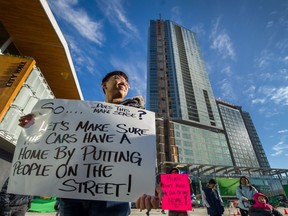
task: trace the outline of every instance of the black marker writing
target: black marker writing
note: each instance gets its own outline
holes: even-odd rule
[[[76,134],[57,134],[56,132],[52,132],[54,133],[49,134],[46,139],[46,144],[64,143],[70,144],[68,143],[73,143],[77,142]]]
[[[29,164],[22,164],[21,161],[17,161],[13,166],[13,176],[15,176],[15,174],[20,175],[31,175],[33,174],[35,176],[48,176],[50,171],[49,167],[52,167],[52,165],[44,165],[35,163]]]
[[[18,160],[25,159],[39,159],[37,160],[43,159],[47,159],[47,157],[49,150],[39,150],[41,149],[35,150],[27,149],[27,147],[23,147],[25,148],[21,148],[20,152],[18,156]]]
[[[87,120],[84,124],[81,120],[77,126],[75,131],[78,131],[80,129],[84,130],[84,132],[91,131],[95,131],[108,132],[109,130],[108,131],[109,124],[103,124],[91,123],[88,121]]]
[[[141,154],[138,152],[122,151],[113,151],[97,150],[97,147],[92,145],[88,145],[81,148],[82,151],[83,149],[83,161],[85,161],[90,159],[96,161],[100,160],[106,162],[127,162],[131,163],[136,164],[139,166],[141,166],[142,158],[141,159]]]
[[[111,172],[114,166],[110,165],[105,165],[98,163],[92,163],[88,164],[82,164],[87,167],[86,177],[88,178],[91,177],[111,177],[112,175],[112,173]]]

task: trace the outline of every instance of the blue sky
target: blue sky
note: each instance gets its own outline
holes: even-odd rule
[[[85,100],[104,101],[101,86],[101,80],[104,74],[112,70],[119,69],[128,73],[131,83],[131,88],[128,96],[141,95],[146,96],[147,58],[147,44],[149,21],[161,17],[165,20],[170,20],[193,31],[197,34],[200,46],[205,62],[215,97],[236,105],[242,106],[242,109],[250,113],[271,166],[275,168],[288,168],[288,72],[288,0],[240,0],[236,1],[226,0],[118,0],[58,0],[48,2],[55,17],[67,41]]]

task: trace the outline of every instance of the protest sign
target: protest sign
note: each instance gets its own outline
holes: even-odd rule
[[[119,201],[135,201],[142,193],[154,194],[155,188],[155,170],[156,158],[155,117],[154,113],[146,110],[120,105],[101,102],[93,102],[70,100],[47,99],[39,101],[31,111],[36,114],[35,121],[30,127],[24,128],[18,140],[12,164],[8,191],[10,193],[67,198]]]
[[[173,210],[180,210],[178,211],[191,210],[192,206],[190,192],[190,183],[188,178],[188,174],[161,174],[160,177],[161,181],[162,195],[162,209]]]

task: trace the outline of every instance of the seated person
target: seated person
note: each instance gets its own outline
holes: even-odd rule
[[[249,215],[252,216],[282,216],[282,214],[277,210],[267,203],[268,202],[268,198],[264,194],[257,192],[259,193],[254,194],[253,199],[255,203],[251,205],[253,206],[249,208]]]

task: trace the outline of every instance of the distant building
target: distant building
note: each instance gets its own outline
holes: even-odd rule
[[[242,111],[242,116],[246,127],[256,155],[260,167],[270,168],[270,165],[265,152],[263,148],[262,144],[258,135],[255,127],[252,120],[250,115],[248,112]]]
[[[195,33],[170,21],[158,20],[151,20],[149,30],[148,63],[147,98],[148,102],[147,108],[157,113],[158,147],[158,163],[166,161],[185,163],[212,164],[232,166],[232,159],[229,150],[224,131],[211,86]]]
[[[248,112],[243,112],[240,106],[233,105],[219,100],[215,100],[211,86],[195,33],[169,20],[150,20],[148,44],[147,102],[147,109],[156,112],[156,133],[158,173],[164,173],[172,167],[177,166],[182,173],[188,173],[192,179],[194,193],[200,193],[201,185],[208,181],[211,177],[217,178],[220,188],[225,191],[220,192],[228,198],[235,198],[235,190],[227,190],[227,185],[239,185],[239,176],[248,175],[252,183],[260,190],[270,196],[285,193],[282,186],[288,183],[288,169],[274,169],[270,168],[268,161],[250,116]]]
[[[248,129],[243,118],[241,107],[234,105],[218,100],[217,101],[217,105],[218,105],[224,127],[229,145],[229,147],[232,157],[234,166],[247,167],[260,167],[258,159],[254,150],[253,145],[248,132]],[[257,134],[255,128],[253,132]],[[252,134],[251,127],[249,127]],[[250,118],[250,123],[252,122]]]
[[[36,102],[41,99],[57,98],[72,99],[81,99],[83,98],[67,44],[45,0],[34,0],[30,1],[20,0],[0,0],[0,99],[0,168],[1,172],[0,181],[0,186],[9,173],[15,147],[21,129],[18,125],[18,120],[20,116],[30,113]]]

